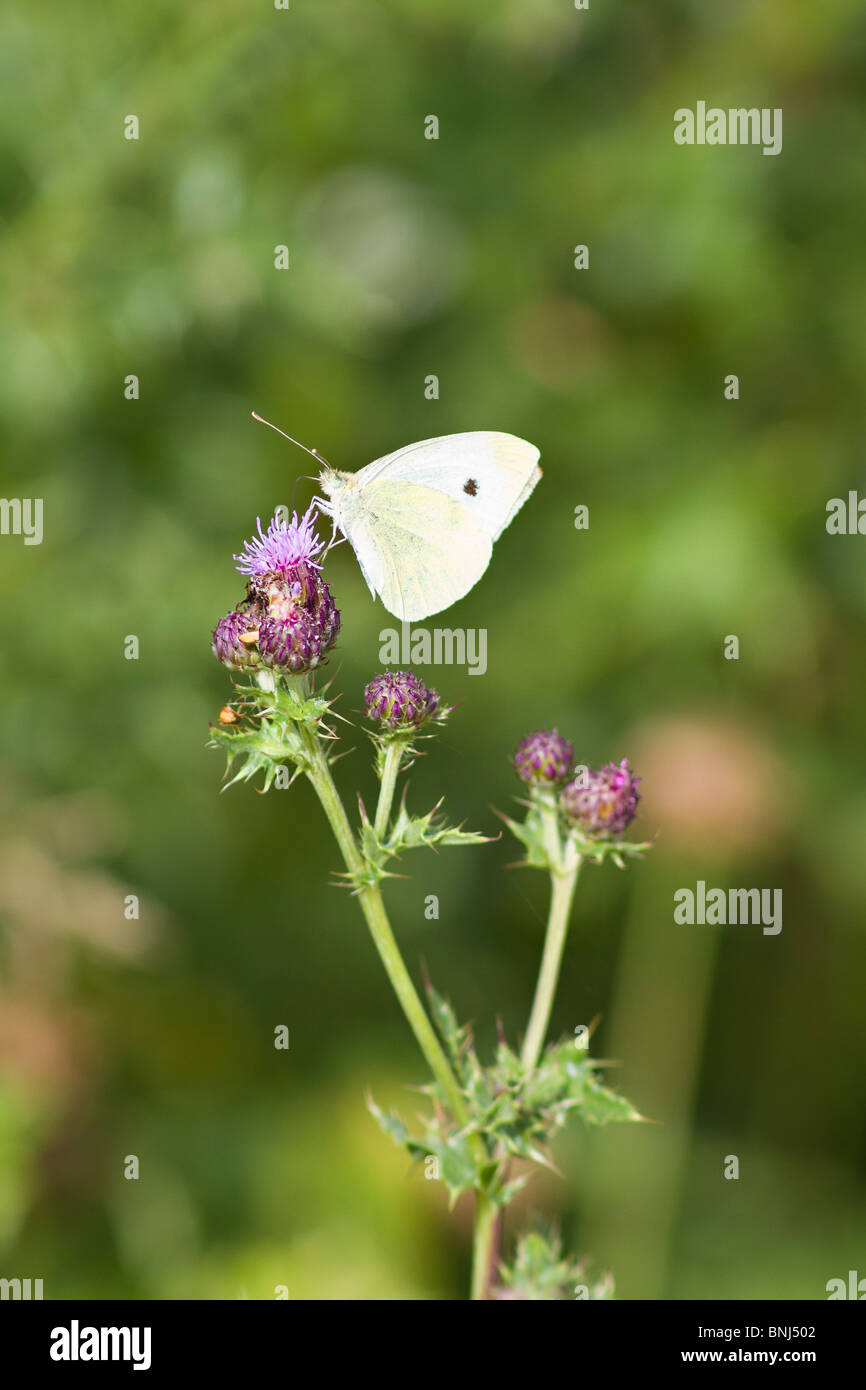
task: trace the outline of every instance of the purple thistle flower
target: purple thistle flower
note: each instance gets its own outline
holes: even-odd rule
[[[435,717],[439,704],[439,698],[436,692],[427,688],[419,678],[409,671],[379,674],[366,686],[364,694],[367,715],[389,729],[418,727],[429,718]]]
[[[574,750],[572,745],[555,730],[548,732],[541,731],[530,734],[522,740],[515,753],[514,762],[518,774],[525,782],[538,785],[564,783],[568,777],[574,762]]]
[[[576,828],[593,838],[620,838],[635,818],[640,797],[637,788],[638,778],[633,775],[628,760],[624,758],[620,764],[610,763],[600,770],[580,775],[563,789],[560,800],[561,809],[566,819]]]
[[[317,569],[316,558],[325,546],[317,535],[312,521],[313,512],[312,506],[299,521],[296,511],[286,525],[275,514],[266,533],[262,531],[261,518],[257,518],[258,536],[245,542],[243,554],[233,556],[239,571],[257,581],[274,577],[286,577],[297,565],[311,566]]]
[[[252,612],[239,609],[231,612],[221,619],[213,633],[212,645],[215,656],[230,669],[238,671],[257,667],[259,662],[255,644],[258,625],[258,621]]]
[[[318,603],[321,589],[328,589],[323,583],[319,570],[310,566],[307,562],[301,562],[292,568],[284,578],[271,578],[264,589],[257,591],[255,583],[251,581],[253,592],[267,606],[268,616],[284,618],[290,616],[291,611],[298,605],[315,608]]]
[[[296,512],[287,526],[275,515],[265,533],[258,518],[258,537],[246,542],[244,553],[234,557],[240,570],[248,576],[247,597],[235,612],[223,619],[214,633],[214,653],[232,669],[239,670],[262,666],[281,672],[298,674],[315,669],[335,644],[340,630],[340,616],[315,557],[324,549],[313,526],[311,509],[299,520]]]

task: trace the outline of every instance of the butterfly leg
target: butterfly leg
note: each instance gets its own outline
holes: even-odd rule
[[[315,496],[310,501],[311,508],[315,505],[318,511],[332,520],[332,532],[322,557],[323,560],[331,550],[345,541],[346,537],[342,536],[338,541],[338,529],[333,500]]]

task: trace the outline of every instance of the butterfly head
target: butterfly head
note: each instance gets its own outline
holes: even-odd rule
[[[329,498],[334,496],[341,489],[341,479],[338,471],[329,467],[325,467],[320,472],[318,478],[318,482],[324,494]]]
[[[351,485],[355,475],[351,473],[334,469],[326,465],[319,474],[318,483],[323,495],[321,510],[331,517],[336,519],[339,526],[343,507],[347,492]]]

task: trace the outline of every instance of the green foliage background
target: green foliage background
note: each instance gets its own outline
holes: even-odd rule
[[[0,380],[5,496],[45,498],[44,544],[0,540],[3,702],[0,723],[0,1275],[44,1278],[46,1296],[269,1298],[281,1283],[297,1298],[444,1298],[465,1294],[469,1216],[386,1142],[363,1105],[364,1088],[405,1113],[424,1072],[350,897],[326,882],[338,859],[310,790],[219,795],[220,759],[203,744],[231,682],[209,653],[209,631],[242,591],[230,555],[291,490],[307,460],[248,418],[254,408],[348,469],[412,440],[466,428],[511,430],[539,443],[545,477],[477,588],[443,622],[489,630],[488,673],[430,672],[455,714],[411,779],[419,810],[444,793],[451,817],[492,833],[518,788],[508,758],[525,731],[557,725],[590,764],[628,755],[644,776],[641,836],[660,836],[646,864],[586,870],[554,1020],[556,1036],[601,1014],[597,1038],[626,1096],[660,1124],[572,1136],[556,1149],[562,1176],[534,1182],[522,1203],[560,1216],[566,1245],[614,1272],[621,1298],[822,1298],[827,1280],[864,1266],[866,805],[863,706],[866,540],[825,534],[825,502],[862,485],[866,199],[861,178],[866,17],[856,0],[622,2],[401,0],[294,0],[286,13],[261,0],[34,5],[11,0],[0,19],[0,176],[4,277]],[[510,868],[512,845],[419,858],[388,892],[400,940],[490,1048],[498,1012],[512,1040],[526,1023],[546,903],[542,877]],[[347,546],[328,563],[345,626],[333,671],[344,715],[357,710],[390,617],[371,601]],[[784,108],[784,152],[674,146],[673,110],[696,103]],[[671,895],[701,878],[713,885],[782,887],[784,931],[674,926]],[[366,738],[348,730],[341,786],[373,795]],[[123,919],[126,894],[141,895],[140,921]],[[575,244],[590,245],[590,270],[573,270]],[[126,374],[140,376],[141,400],[123,400]],[[141,1180],[123,1180],[125,1155],[139,1155]],[[721,383],[737,372],[742,398],[726,402]],[[292,1030],[288,1054],[271,1045],[279,1023]],[[290,271],[272,268],[278,243],[291,247]],[[140,660],[123,660],[125,635],[140,637]],[[590,530],[573,529],[576,504],[590,506]],[[739,662],[721,656],[729,633],[740,636]],[[441,399],[424,400],[427,374],[440,375]],[[441,121],[439,142],[422,138],[428,113]],[[725,1156],[740,1157],[739,1181],[723,1179]],[[122,138],[128,113],[142,123],[138,142]],[[440,921],[423,917],[430,893],[440,895]]]

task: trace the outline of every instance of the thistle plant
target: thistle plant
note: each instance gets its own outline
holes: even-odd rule
[[[337,713],[329,684],[316,689],[316,672],[326,664],[340,633],[340,615],[321,570],[325,552],[312,509],[302,517],[275,518],[233,558],[247,582],[245,594],[213,631],[213,653],[235,676],[235,693],[211,729],[211,743],[227,754],[227,786],[259,778],[265,791],[288,771],[290,781],[306,779],[317,796],[342,858],[341,878],[354,897],[428,1070],[426,1113],[412,1130],[399,1115],[382,1111],[371,1097],[367,1104],[382,1128],[418,1163],[431,1163],[454,1203],[462,1194],[473,1193],[475,1206],[471,1291],[472,1299],[608,1298],[613,1294],[609,1275],[591,1285],[582,1279],[583,1265],[563,1255],[557,1233],[532,1231],[516,1235],[510,1260],[502,1253],[503,1213],[538,1165],[553,1167],[550,1142],[574,1115],[590,1126],[642,1119],[636,1108],[601,1081],[605,1062],[591,1058],[583,1041],[547,1039],[579,872],[585,863],[624,865],[649,847],[622,838],[638,810],[637,782],[626,760],[595,771],[575,765],[574,745],[556,731],[531,733],[519,743],[512,762],[522,787],[521,816],[501,817],[525,850],[523,865],[545,871],[550,881],[550,906],[537,981],[523,1041],[512,1046],[499,1026],[498,1044],[490,1061],[479,1058],[470,1026],[461,1024],[447,999],[425,979],[423,1000],[404,961],[384,902],[383,885],[409,851],[429,847],[485,846],[492,838],[448,823],[439,802],[424,814],[411,811],[399,779],[453,711],[414,672],[383,672],[372,676],[364,691],[364,726],[372,744],[379,796],[371,816],[357,795],[358,816],[353,824],[332,773],[344,718]]]

